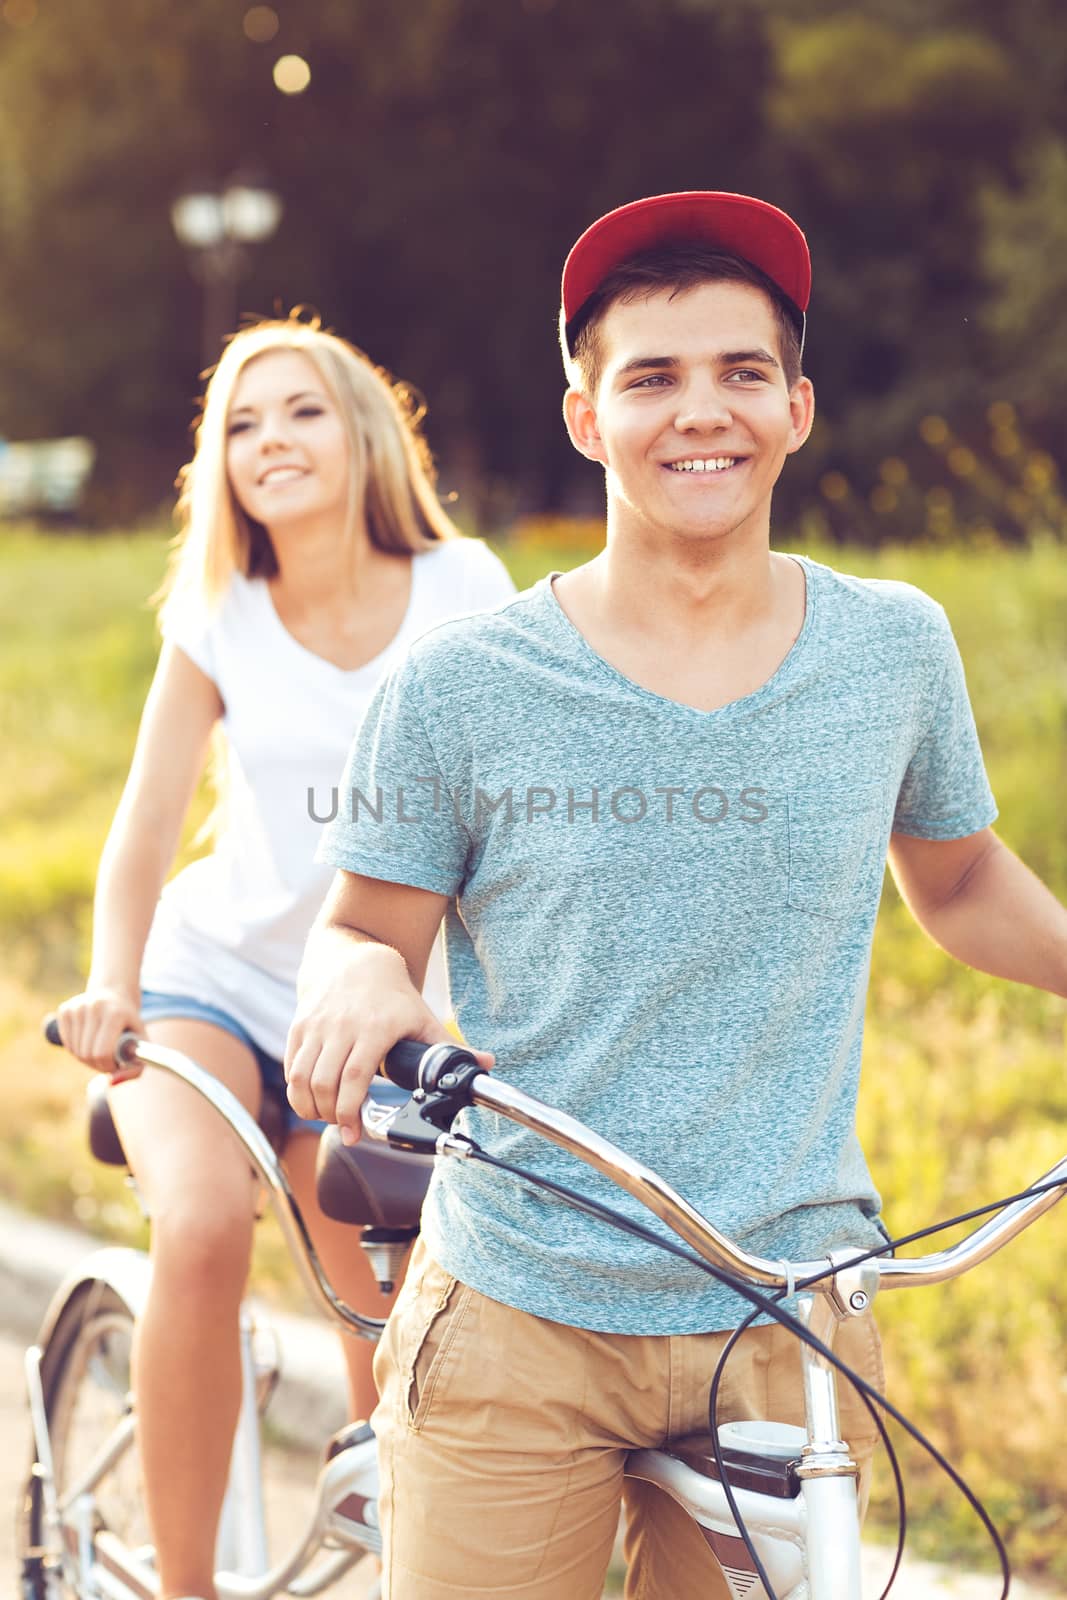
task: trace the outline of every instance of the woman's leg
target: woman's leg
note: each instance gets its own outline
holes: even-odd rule
[[[315,1175],[318,1134],[296,1132],[288,1138],[283,1159],[292,1188],[316,1249],[335,1291],[360,1313],[381,1318],[388,1316],[407,1270],[407,1257],[398,1275],[393,1293],[382,1295],[361,1245],[359,1228],[332,1220],[321,1211],[316,1198]],[[377,1403],[377,1390],[370,1370],[375,1346],[369,1341],[343,1334],[342,1341],[348,1376],[350,1416],[354,1419],[367,1419]]]
[[[111,1105],[123,1145],[151,1217],[153,1276],[148,1303],[137,1330],[134,1354],[134,1385],[147,1511],[157,1549],[161,1600],[192,1595],[214,1600],[214,1547],[240,1402],[238,1313],[249,1265],[256,1193],[249,1163],[219,1115],[188,1086],[150,1067],[136,1079],[113,1088]],[[253,1111],[258,1109],[261,1079],[252,1052],[232,1035],[208,1022],[162,1018],[146,1025],[150,1039],[186,1053],[228,1086]]]

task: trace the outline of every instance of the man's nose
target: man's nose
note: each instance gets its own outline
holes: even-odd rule
[[[680,432],[717,429],[729,426],[732,421],[732,412],[727,395],[720,384],[710,377],[693,377],[679,390],[675,425]]]

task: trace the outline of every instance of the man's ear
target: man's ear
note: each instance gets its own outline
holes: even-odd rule
[[[572,387],[567,390],[563,402],[563,414],[568,433],[574,447],[586,458],[606,465],[606,452],[599,430],[596,412],[592,403],[581,391]]]
[[[789,399],[791,418],[791,436],[787,448],[787,453],[793,453],[800,449],[809,436],[814,422],[815,408],[814,390],[810,380],[802,376],[790,391]]]

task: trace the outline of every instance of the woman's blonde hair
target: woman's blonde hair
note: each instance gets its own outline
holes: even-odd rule
[[[227,421],[237,381],[251,361],[275,351],[297,351],[312,363],[342,416],[349,447],[349,491],[345,535],[349,544],[362,523],[372,543],[384,551],[417,553],[458,534],[435,495],[432,457],[418,429],[426,408],[414,390],[395,381],[348,341],[293,313],[288,319],[265,320],[239,330],[228,342],[208,382],[196,428],[194,458],[179,473],[177,511],[179,527],[166,580],[156,597],[163,617],[172,602],[194,596],[210,607],[222,597],[235,570],[247,576],[271,576],[278,570],[275,554],[265,527],[244,513],[232,492],[226,466]]]

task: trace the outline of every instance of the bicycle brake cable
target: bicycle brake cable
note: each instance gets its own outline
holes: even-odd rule
[[[1067,1177],[1038,1183],[1025,1190],[893,1239],[851,1258],[847,1264],[851,1268],[876,1257],[894,1253],[898,1248],[916,1242],[952,1227],[1004,1209],[1017,1202],[1035,1198],[1054,1189],[1067,1188]],[[825,1271],[798,1282],[796,1288],[801,1289],[813,1285],[832,1275],[837,1269],[829,1266]]]
[[[777,1300],[766,1295],[682,1245],[666,1239],[606,1205],[577,1193],[564,1185],[490,1155],[472,1140],[464,1139],[466,1156],[553,1194],[587,1214],[692,1264],[750,1302],[756,1315],[763,1313],[788,1328],[851,1382],[854,1388],[873,1405],[882,1408],[934,1460],[971,1506],[993,1544],[1001,1568],[1003,1586],[999,1600],[1009,1600],[1010,1566],[1004,1544],[983,1504],[955,1468],[905,1415],[779,1304]],[[848,1264],[887,1253],[901,1245],[1055,1188],[1067,1187],[1067,1179],[1043,1184],[877,1247]],[[742,1523],[738,1523],[740,1533],[757,1568],[769,1600],[777,1600]],[[804,1288],[833,1274],[829,1271],[803,1281],[796,1288]],[[724,1483],[729,1504],[729,1486]],[[735,1505],[730,1508],[737,1521]]]
[[[709,1432],[712,1448],[728,1507],[747,1550],[757,1569],[769,1600],[774,1600],[774,1593],[764,1575],[760,1559],[753,1545],[733,1490],[718,1435],[718,1406],[719,1392],[726,1364],[742,1334],[752,1327],[760,1313],[758,1309],[751,1312],[732,1333],[717,1362],[710,1387],[708,1409]],[[880,1436],[893,1477],[897,1501],[898,1534],[893,1566],[879,1600],[887,1600],[899,1572],[905,1547],[907,1523],[905,1489],[898,1456],[885,1424],[874,1404],[852,1380],[850,1369],[845,1369],[845,1374],[868,1410]],[[771,1297],[780,1302],[786,1297],[783,1289]]]

